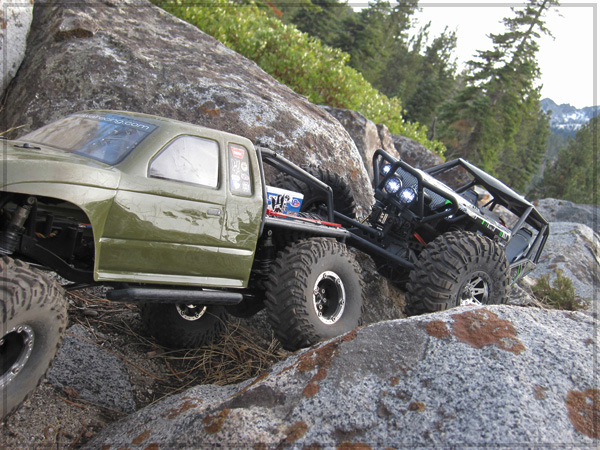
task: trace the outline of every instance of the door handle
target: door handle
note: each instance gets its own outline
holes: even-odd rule
[[[221,210],[217,208],[210,208],[207,210],[207,214],[209,215],[216,216],[220,216],[221,214]]]

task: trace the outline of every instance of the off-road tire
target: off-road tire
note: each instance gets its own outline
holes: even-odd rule
[[[333,194],[334,210],[352,219],[356,219],[356,205],[354,197],[349,186],[343,178],[336,174],[324,169],[318,168],[313,168],[306,170],[311,174],[332,188]],[[304,197],[302,202],[301,211],[308,213],[315,213],[322,219],[326,219],[320,211],[320,205],[327,205],[327,199],[324,192],[293,177],[283,174],[278,174],[274,182],[275,186],[301,193]]]
[[[3,418],[15,410],[39,384],[45,377],[62,341],[67,324],[67,305],[62,288],[46,275],[23,262],[2,255],[0,259],[0,316],[2,323],[0,330],[1,335],[0,356],[0,418]]]
[[[510,279],[509,265],[502,247],[487,237],[469,232],[454,232],[441,235],[427,245],[420,255],[415,267],[410,273],[406,296],[408,314],[417,314],[445,310],[450,308],[467,304],[502,304],[507,302]]]
[[[266,283],[266,303],[269,321],[277,338],[287,350],[296,350],[345,333],[362,324],[364,286],[361,270],[354,258],[345,245],[328,238],[312,238],[299,241],[279,252],[272,266],[272,271]],[[323,296],[315,295],[314,291],[317,287],[326,291]],[[343,289],[345,300],[340,306],[340,285]],[[319,306],[324,306],[321,317],[316,313]],[[327,302],[322,301],[325,296]]]
[[[173,303],[149,303],[140,305],[140,315],[142,323],[147,333],[154,337],[159,344],[171,348],[196,348],[211,344],[219,338],[225,328],[227,314],[224,306],[208,305],[201,316],[194,320],[184,319],[177,309],[177,305]],[[205,307],[198,305],[199,311]]]

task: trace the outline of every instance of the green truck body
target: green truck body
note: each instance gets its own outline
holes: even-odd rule
[[[253,144],[245,138],[171,120],[162,119],[141,114],[95,111],[94,116],[128,117],[157,127],[124,159],[114,165],[33,142],[17,141],[5,142],[5,157],[0,163],[0,168],[6,175],[3,184],[3,191],[64,200],[63,208],[70,204],[80,209],[87,217],[81,217],[82,224],[89,223],[93,233],[95,253],[94,281],[114,281],[198,286],[247,288],[262,219],[263,192],[257,156]],[[153,162],[177,140],[184,137],[193,137],[214,142],[218,151],[215,170],[216,186],[208,186],[175,179],[158,178],[150,172]],[[242,194],[232,192],[232,161],[236,158],[231,147],[243,152],[248,165],[248,173],[251,183],[251,192]],[[92,112],[81,113],[82,120]],[[31,148],[20,148],[27,143]]]

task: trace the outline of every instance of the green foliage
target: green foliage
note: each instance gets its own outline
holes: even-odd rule
[[[556,269],[556,278],[551,285],[549,274],[542,275],[535,286],[532,288],[534,296],[546,306],[555,309],[575,311],[585,307],[586,302],[576,296],[574,287],[570,279],[563,275],[562,271]]]
[[[409,39],[408,32],[411,26],[411,18],[417,7],[417,1],[411,0],[393,4],[384,0],[371,1],[367,7],[355,12],[347,3],[334,0],[304,0],[300,5],[283,0],[275,2],[283,12],[282,20],[294,24],[301,30],[319,39],[327,45],[341,50],[350,55],[348,64],[357,70],[377,89],[388,97],[397,97],[403,100],[405,120],[428,126],[430,140],[435,138],[435,129],[440,107],[452,95],[454,88],[456,67],[451,57],[456,45],[456,35],[447,31],[430,42],[429,25],[420,31],[415,38]]]
[[[269,9],[262,8],[253,3],[233,3],[227,0],[214,0],[208,5],[186,3],[182,0],[153,0],[158,6],[201,29],[235,51],[254,61],[265,71],[314,103],[355,110],[377,123],[385,123],[392,132],[414,139],[439,154],[443,154],[443,145],[438,142],[432,142],[427,139],[427,130],[418,124],[406,122],[402,116],[402,106],[399,98],[388,98],[370,85],[361,74],[347,65],[350,56],[342,51],[324,45],[317,39],[303,33],[293,26],[284,23]],[[277,10],[276,5],[270,4]]]
[[[600,204],[598,196],[598,174],[600,174],[600,160],[598,156],[598,126],[600,122],[600,115],[590,121],[587,125],[581,128],[567,147],[560,150],[556,162],[546,170],[541,184],[535,187],[536,196],[550,197],[567,200],[577,203]]]
[[[407,120],[420,123],[428,126],[430,139],[436,139],[436,125],[442,105],[453,96],[456,86],[455,74],[457,66],[451,55],[456,47],[456,34],[446,31],[431,41],[427,25],[408,43],[398,41],[384,71],[380,74],[375,86],[388,96],[397,96],[403,99],[405,104],[405,116]]]
[[[502,34],[492,34],[493,49],[479,52],[476,60],[470,62],[470,68],[465,79],[466,85],[445,108],[443,117],[445,125],[440,139],[448,146],[448,157],[463,157],[479,165],[485,170],[495,174],[512,186],[520,190],[524,189],[540,163],[545,149],[545,140],[549,132],[546,116],[539,112],[540,93],[534,82],[540,76],[536,58],[538,47],[536,40],[541,34],[547,32],[544,23],[544,16],[550,7],[558,3],[554,0],[530,0],[523,9],[513,9],[514,17],[503,19],[507,30]]]

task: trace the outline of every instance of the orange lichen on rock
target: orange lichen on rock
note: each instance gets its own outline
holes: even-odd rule
[[[318,369],[303,391],[303,395],[309,399],[318,393],[320,389],[318,382],[324,380],[327,375],[327,368],[330,366],[333,359],[339,352],[339,347],[342,342],[347,342],[353,340],[358,332],[354,330],[323,346],[307,352],[300,357],[296,367],[298,371],[302,373]],[[284,370],[289,370],[289,368]]]
[[[303,437],[306,433],[308,429],[308,425],[302,421],[298,421],[291,425],[285,432],[286,436],[285,441],[286,444],[292,443]]]
[[[444,321],[437,320],[427,322],[426,327],[426,331],[430,336],[435,337],[440,339],[448,337],[451,335],[450,330]]]
[[[484,308],[480,309],[452,315],[454,322],[452,326],[452,334],[461,341],[476,348],[480,348],[487,346],[494,345],[503,350],[517,354],[522,352],[526,349],[521,342],[516,338],[516,332],[512,324],[508,321],[500,318],[492,312]]]
[[[202,421],[204,425],[204,429],[207,433],[214,434],[219,432],[222,428],[225,420],[229,414],[231,410],[229,409],[224,409],[215,416],[207,415]]]
[[[186,401],[177,407],[178,408],[171,409],[167,411],[169,419],[173,419],[183,413],[189,410],[198,406],[202,401],[201,399],[194,399],[186,397]]]
[[[151,430],[146,430],[135,438],[133,439],[132,444],[138,445],[145,441],[150,435],[151,434]]]
[[[303,392],[303,396],[307,398],[311,398],[315,396],[320,390],[320,386],[318,384],[311,381],[307,385],[304,389]]]
[[[426,405],[422,402],[415,401],[410,404],[408,408],[410,411],[414,411],[419,412],[425,411],[426,407]]]
[[[536,385],[534,389],[535,393],[535,395],[534,393],[536,399],[541,400],[545,399],[547,396],[546,392],[548,389],[549,388],[537,385]]]
[[[346,441],[341,443],[337,446],[337,450],[371,450],[372,448],[371,446],[365,443],[355,442],[348,442]]]
[[[568,416],[575,429],[579,432],[591,438],[600,439],[600,390],[596,389],[587,389],[583,392],[577,391],[569,391],[565,402],[568,412]]]

